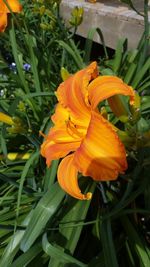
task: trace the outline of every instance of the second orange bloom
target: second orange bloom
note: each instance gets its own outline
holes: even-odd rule
[[[7,27],[7,16],[9,12],[10,14],[10,11],[3,0],[0,0],[0,32],[4,32],[6,27]],[[17,13],[21,11],[22,10],[22,6],[20,4],[18,0],[6,0],[6,2],[12,11],[13,12]]]

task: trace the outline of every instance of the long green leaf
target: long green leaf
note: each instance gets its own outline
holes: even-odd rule
[[[28,250],[37,238],[42,232],[48,221],[50,220],[57,210],[65,194],[61,189],[57,182],[45,193],[45,194],[38,203],[34,211],[30,222],[25,232],[25,234],[21,243],[21,248],[24,252]]]
[[[112,68],[115,74],[119,74],[118,73],[120,69],[120,67],[122,63],[122,59],[125,52],[127,48],[127,39],[122,39],[118,41],[117,46],[115,53],[114,60],[113,59],[113,64]]]
[[[100,224],[101,239],[102,243],[104,256],[105,262],[105,267],[119,267],[117,260],[116,253],[112,236],[111,223],[109,219],[107,220],[105,220],[101,223]]]
[[[150,70],[150,59],[149,57],[143,66],[138,72],[135,76],[133,82],[130,84],[134,87],[132,88],[137,88],[142,80],[147,71]]]
[[[139,93],[145,90],[145,89],[149,90],[148,89],[150,86],[150,81],[149,81],[147,82],[146,82],[139,87],[138,90]],[[149,78],[150,80],[150,77]]]
[[[54,182],[56,177],[58,165],[59,164],[59,160],[54,160],[53,162],[52,160],[51,167],[46,169],[45,179],[44,184],[44,190],[47,191],[51,186]]]
[[[36,244],[26,252],[21,255],[12,263],[11,267],[18,267],[25,266],[31,262],[42,250],[41,243],[38,243]]]
[[[4,252],[0,260],[0,266],[2,267],[6,266],[9,267],[11,264],[15,256],[19,250],[19,245],[22,238],[24,234],[25,230],[19,230],[17,231],[16,231],[14,235],[12,237],[9,243],[8,244],[8,245],[4,251]],[[27,226],[29,222],[32,215],[32,213],[29,213],[27,217],[21,225],[23,226]]]
[[[61,263],[76,264],[76,266],[83,267],[87,267],[87,264],[85,264],[81,262],[75,258],[68,254],[67,254],[55,246],[49,243],[47,237],[47,236],[45,233],[43,236],[42,243],[44,251],[51,257],[57,259],[57,260],[59,259]]]
[[[22,62],[20,62],[19,54],[18,49],[16,38],[14,26],[13,20],[12,22],[12,27],[10,31],[10,38],[12,49],[13,54],[17,68],[18,74],[21,84],[24,89],[26,94],[29,94],[30,92],[30,88],[29,90],[28,84],[25,78],[25,75],[23,69]],[[33,110],[34,114],[34,115],[38,122],[37,110],[36,112],[36,107],[33,102],[32,100],[27,99],[27,101],[32,110]],[[19,97],[19,92],[18,95]]]
[[[138,66],[134,63],[131,63],[131,64],[128,69],[125,75],[124,80],[125,83],[130,84],[130,83],[134,76],[135,71],[137,67]]]
[[[134,247],[135,251],[136,252],[143,267],[149,267],[150,265],[150,250],[144,241],[140,236],[140,233],[137,232],[135,227],[134,227],[126,216],[124,216],[121,218],[121,222],[128,236],[129,243],[132,248]]]
[[[72,47],[71,47],[66,43],[63,41],[59,41],[59,45],[61,45],[70,55],[73,59],[79,69],[81,69],[85,66],[82,59],[79,54],[79,52],[77,55],[77,51],[75,54],[75,52]]]
[[[150,96],[145,96],[141,98],[141,107],[142,111],[147,110],[145,109],[150,109]]]
[[[29,170],[29,169],[33,163],[39,156],[39,151],[36,151],[36,152],[32,154],[28,161],[26,163],[24,167],[23,171],[21,175],[19,188],[18,193],[17,208],[16,213],[17,218],[19,214],[20,203],[21,201],[21,198],[23,187],[24,182],[26,177]]]
[[[65,246],[65,247],[71,254],[74,253],[76,247],[81,234],[81,232],[83,228],[85,219],[91,202],[90,200],[86,201],[80,201],[72,199],[73,200],[69,199],[68,204],[68,208],[62,219],[60,223],[60,233],[68,240]],[[92,192],[93,193],[95,189],[96,184],[94,183],[91,184],[91,185],[87,187],[86,191]],[[73,223],[75,227],[71,227],[71,226]],[[78,222],[80,222],[80,223],[77,227]],[[64,228],[63,229],[64,224],[66,227]]]
[[[12,47],[12,49],[14,57],[18,72],[19,77],[22,84],[24,88],[26,93],[29,93],[29,89],[26,81],[24,76],[23,67],[20,62],[18,55],[18,51],[16,39],[14,27],[14,25],[12,22],[12,27],[10,31],[10,39]]]
[[[101,43],[103,46],[104,51],[105,55],[105,58],[108,59],[108,56],[106,47],[103,35],[101,30],[99,29],[101,28],[94,28],[90,29],[87,36],[84,50],[84,55],[83,60],[87,65],[90,61],[90,59],[92,48],[92,47],[94,36],[97,33],[99,35]]]
[[[35,87],[36,91],[39,95],[40,97],[41,90],[41,86],[39,76],[37,65],[38,65],[38,60],[34,52],[34,48],[36,41],[33,36],[31,36],[28,32],[27,27],[26,29],[27,34],[26,37],[26,41],[29,51],[31,67],[33,74]],[[38,98],[39,102],[40,106],[42,102],[41,98],[42,97]]]

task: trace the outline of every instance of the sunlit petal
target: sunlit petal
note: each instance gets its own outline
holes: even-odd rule
[[[70,77],[64,82],[60,85],[57,91],[57,96],[60,103],[68,110],[73,121],[78,123],[78,125],[88,125],[90,117],[89,105],[88,100],[88,93],[87,88],[89,84],[89,83],[93,78],[97,77],[98,73],[97,66],[96,62],[94,62],[86,68],[82,70],[79,71]]]
[[[90,176],[94,179],[100,181],[117,179],[118,173],[123,173],[127,167],[126,157],[126,153],[123,145],[119,139],[114,129],[109,122],[105,119],[99,114],[95,112],[92,112],[91,119],[87,132],[87,134],[85,138],[82,142],[80,146],[75,153],[75,162],[76,166],[81,173],[86,176]]]
[[[42,144],[41,149],[41,155],[46,158],[46,162],[47,166],[50,166],[52,160],[53,160],[65,157],[70,152],[72,152],[76,150],[79,145],[78,143],[56,143],[52,141],[46,141]]]
[[[47,136],[47,139],[55,141],[57,143],[67,143],[81,141],[81,134],[83,134],[77,131],[75,131],[74,127],[73,129],[68,127],[67,123],[64,123],[64,124],[52,127],[49,132]]]
[[[7,0],[6,3],[7,1],[8,5],[13,12],[20,12],[22,9],[22,7],[19,1],[17,0]],[[10,13],[10,11],[5,4],[5,12]]]
[[[63,139],[66,143],[66,137],[68,141],[69,142],[75,140],[73,139],[78,139],[80,138],[86,133],[87,127],[84,126],[84,123],[82,126],[74,124],[71,120],[70,115],[66,108],[64,108],[59,102],[56,106],[55,112],[54,114],[51,118],[53,122],[55,125],[55,127],[51,128],[50,134],[51,138],[55,140],[56,139],[55,136],[60,138],[59,139],[60,141],[62,135]],[[64,136],[66,136],[65,140],[64,137]],[[58,131],[57,132],[57,133],[54,132]],[[59,134],[58,132],[59,129]],[[71,139],[69,138],[72,137]],[[53,134],[53,138],[52,136]]]
[[[59,125],[64,124],[65,121],[68,121],[69,117],[69,113],[66,108],[64,108],[59,102],[56,106],[54,115],[52,115],[51,119],[55,125],[56,124]]]
[[[5,29],[7,25],[7,14],[5,13],[0,13],[0,32],[4,32]]]
[[[60,164],[58,170],[57,174],[58,176],[58,181],[63,190],[67,192],[70,195],[78,199],[83,200],[89,199],[92,197],[92,193],[82,194],[78,184],[78,179],[77,174],[78,176],[78,170],[75,166],[73,162],[74,154],[71,154],[63,159]]]
[[[0,12],[3,12],[1,13],[6,12],[6,6],[3,0],[0,0]],[[1,19],[1,15],[0,13],[0,17]]]
[[[77,135],[76,131],[75,133],[68,129],[66,123],[64,122],[65,123],[51,128],[43,143],[41,147],[41,152],[42,156],[46,158],[46,162],[49,167],[50,165],[52,160],[61,158],[65,156],[69,153],[76,150],[79,146],[81,142],[81,137]]]
[[[132,105],[134,102],[135,94],[133,89],[122,81],[120,78],[112,76],[100,76],[92,81],[88,87],[89,96],[89,100],[93,109],[95,109],[100,102],[107,99],[111,97],[115,95],[120,95],[129,96],[130,98],[130,104]]]

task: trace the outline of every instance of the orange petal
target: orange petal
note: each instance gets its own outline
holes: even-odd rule
[[[91,104],[92,108],[94,108],[95,109],[99,103],[100,102],[113,96],[118,94],[128,96],[130,97],[130,104],[133,105],[135,96],[134,90],[129,86],[123,82],[120,78],[113,76],[100,76],[91,82],[88,87],[89,96],[89,100]]]
[[[79,146],[80,143],[56,143],[52,141],[48,140],[45,140],[41,146],[41,155],[46,158],[46,163],[49,168],[50,165],[52,160],[53,160],[65,157],[65,156],[71,152],[75,151]]]
[[[52,140],[57,143],[66,143],[77,142],[81,142],[81,131],[79,132],[68,128],[67,123],[63,122],[65,123],[57,126],[52,127],[49,132],[47,136],[47,139]]]
[[[66,108],[67,108],[70,114],[71,118],[75,123],[76,121],[78,125],[88,125],[90,117],[89,105],[88,100],[88,94],[87,90],[89,83],[93,78],[97,77],[98,73],[97,66],[96,62],[91,63],[88,67],[84,69],[79,71],[70,77],[58,87],[57,94],[58,99],[61,104]]]
[[[50,130],[47,137],[50,140],[52,140],[56,142],[57,143],[64,143],[69,142],[67,143],[79,141],[81,140],[80,133],[78,134],[76,127],[74,131],[71,131],[71,129],[69,129],[68,124],[72,124],[71,123],[67,109],[63,107],[59,102],[56,106],[55,112],[51,119],[55,125]],[[82,128],[81,131],[82,132],[83,132]]]
[[[81,137],[79,136],[75,133],[69,132],[69,131],[65,122],[63,123],[65,124],[58,124],[51,128],[46,138],[41,147],[41,152],[42,156],[46,158],[46,162],[48,166],[49,166],[52,160],[61,158],[65,156],[69,153],[76,150],[79,146],[81,142]]]
[[[22,7],[18,0],[7,0],[6,3],[7,1],[8,5],[13,12],[20,12],[22,9]],[[5,6],[5,10],[4,11],[8,13],[10,13],[10,11],[6,5]]]
[[[60,164],[58,168],[58,172],[57,173],[58,177],[58,181],[63,190],[73,197],[82,200],[91,199],[92,195],[90,192],[86,194],[82,194],[78,184],[78,179],[77,174],[78,176],[78,171],[73,162],[74,154],[71,154],[63,159]]]
[[[0,13],[0,32],[4,32],[7,25],[7,14],[5,13]]]
[[[56,139],[56,135],[58,139],[59,136],[59,140],[62,140],[62,138],[65,142],[68,141],[68,142],[76,140],[82,138],[80,137],[86,134],[87,127],[83,126],[80,126],[73,123],[70,118],[70,115],[66,108],[64,108],[59,102],[56,106],[55,112],[53,116],[51,118],[53,122],[55,125],[55,127],[51,128],[50,135],[52,139]],[[61,131],[59,135],[58,131],[56,134],[56,130],[57,130]],[[66,136],[65,140],[64,140],[64,136]],[[53,133],[53,138],[52,135],[52,131]],[[71,139],[69,138],[72,137]]]
[[[6,6],[4,2],[2,1],[4,0],[0,0],[0,12],[2,12],[2,13],[6,11]],[[1,19],[1,15],[0,13],[0,17]]]
[[[127,168],[126,155],[125,149],[119,138],[116,133],[111,124],[99,114],[93,111],[92,114],[91,119],[87,133],[86,137],[83,140],[80,146],[75,153],[75,164],[78,169],[82,174],[86,176],[91,176],[95,180],[101,181],[117,179],[118,173],[123,173],[126,168]]]
[[[69,113],[66,108],[64,108],[59,102],[56,106],[54,115],[52,115],[51,119],[55,125],[56,124],[59,125],[64,124],[65,121],[68,121],[69,117]]]

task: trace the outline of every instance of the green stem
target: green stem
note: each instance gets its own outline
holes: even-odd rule
[[[131,1],[130,6],[138,15],[139,15],[143,17],[144,15],[136,9],[132,2]]]
[[[149,10],[148,4],[148,0],[144,0],[144,19],[145,33],[145,43],[146,41],[145,50],[145,54],[144,56],[146,57],[148,52],[149,40],[149,34],[150,28],[148,14],[148,8]]]
[[[145,62],[147,58],[148,54],[149,42],[149,36],[150,28],[148,16],[148,0],[144,0],[144,31],[141,41],[141,47],[138,49],[141,49],[141,55],[138,62],[137,72],[140,71],[141,67]]]

